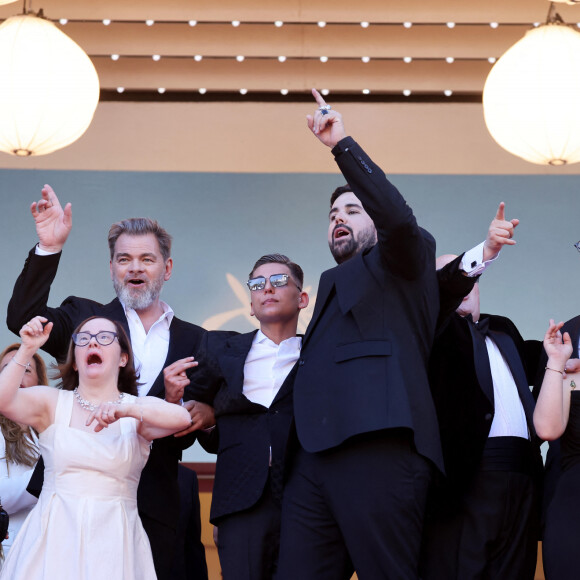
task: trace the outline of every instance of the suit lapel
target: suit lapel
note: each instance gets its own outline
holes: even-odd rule
[[[472,338],[473,350],[473,357],[476,374],[479,383],[482,390],[493,406],[494,404],[494,399],[493,382],[487,349],[484,336],[475,328],[475,324],[470,320],[466,320]]]
[[[244,374],[243,374],[245,362],[252,345],[255,336],[258,330],[252,332],[233,336],[228,338],[225,343],[223,351],[218,355],[218,359],[221,370],[229,388],[234,391],[242,393],[243,389]]]
[[[329,298],[329,296],[334,285],[334,274],[337,270],[337,267],[322,273],[319,283],[315,306],[312,317],[305,334],[303,342],[303,346],[308,340],[313,331],[326,304]]]
[[[293,388],[294,378],[296,374],[298,366],[298,360],[292,368],[281,386],[272,403],[272,406],[285,397],[291,392]]]
[[[130,332],[125,312],[123,307],[119,300],[116,297],[114,300],[107,304],[102,307],[102,316],[118,321],[123,327],[127,334],[130,340]]]
[[[152,385],[147,395],[160,397],[164,396],[164,380],[163,369],[170,364],[182,358],[190,356],[191,352],[191,345],[188,339],[184,332],[186,327],[181,320],[174,316],[171,323],[169,331],[169,344],[167,356],[162,369]]]

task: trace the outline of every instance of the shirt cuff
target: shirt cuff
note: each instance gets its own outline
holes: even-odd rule
[[[35,253],[36,255],[45,256],[57,254],[59,252],[52,252],[44,250],[39,247],[39,245],[38,243],[35,247]]]
[[[461,267],[468,277],[476,277],[483,273],[491,263],[495,261],[499,255],[499,253],[493,258],[484,262],[483,259],[484,241],[477,246],[466,252],[463,257],[461,263]]]

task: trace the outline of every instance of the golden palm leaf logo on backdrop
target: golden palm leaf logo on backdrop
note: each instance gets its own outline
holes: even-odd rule
[[[250,300],[249,293],[244,283],[241,282],[230,273],[226,273],[226,279],[235,296],[242,306],[216,314],[206,319],[201,325],[208,330],[218,330],[224,328],[232,320],[240,316],[244,318],[252,327],[259,328],[259,323],[254,317],[250,316]],[[310,301],[308,307],[302,310],[298,322],[298,333],[303,335],[312,316],[315,300],[315,296],[310,294],[311,286],[303,288],[305,292],[309,293],[310,297]]]

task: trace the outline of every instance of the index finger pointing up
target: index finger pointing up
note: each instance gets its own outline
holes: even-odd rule
[[[314,88],[312,90],[312,94],[317,103],[320,107],[325,107],[326,103],[324,99],[318,91]]]
[[[496,213],[495,219],[498,220],[504,221],[505,219],[505,204],[504,202],[500,202],[498,209]]]

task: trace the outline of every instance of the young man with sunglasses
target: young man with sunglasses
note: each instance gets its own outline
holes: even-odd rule
[[[203,434],[199,440],[207,450],[218,453],[210,519],[218,528],[218,550],[224,580],[269,580],[274,576],[278,557],[282,492],[286,454],[292,422],[292,385],[296,362],[299,358],[302,338],[296,335],[299,312],[308,305],[308,294],[302,290],[303,274],[301,267],[282,254],[270,254],[260,258],[253,267],[248,284],[251,296],[251,313],[260,323],[260,330],[244,334],[217,331],[208,333],[206,349],[208,356],[199,364],[211,368],[214,378],[212,386],[208,383],[192,386],[200,389],[199,395],[207,397],[207,390],[213,390],[217,427],[204,443]]]
[[[181,372],[181,362],[196,355],[206,330],[176,318],[171,308],[160,299],[161,288],[172,274],[171,237],[156,221],[146,218],[132,218],[112,225],[109,232],[110,267],[116,298],[106,305],[88,299],[70,296],[56,309],[47,305],[51,285],[57,271],[63,248],[72,228],[72,212],[70,203],[63,208],[52,188],[46,184],[42,190],[42,199],[30,205],[40,243],[31,250],[15,286],[8,308],[7,325],[16,334],[25,322],[38,314],[54,324],[51,334],[43,349],[59,361],[64,361],[72,332],[82,321],[91,316],[103,316],[120,322],[130,337],[140,381],[139,395],[153,395],[178,404],[183,397],[192,418],[192,430],[213,425],[213,414],[209,406],[191,402],[189,393],[165,388],[163,372],[171,378]],[[149,459],[143,471],[138,489],[138,509],[151,545],[157,575],[160,580],[175,580],[174,562],[183,562],[183,555],[175,553],[176,537],[180,508],[177,466],[183,450],[194,443],[195,433],[182,437],[168,437],[154,441]],[[200,538],[196,538],[193,546],[187,546],[196,562],[201,578],[208,578],[204,550]],[[42,485],[43,467],[40,461],[28,489],[39,494]]]

